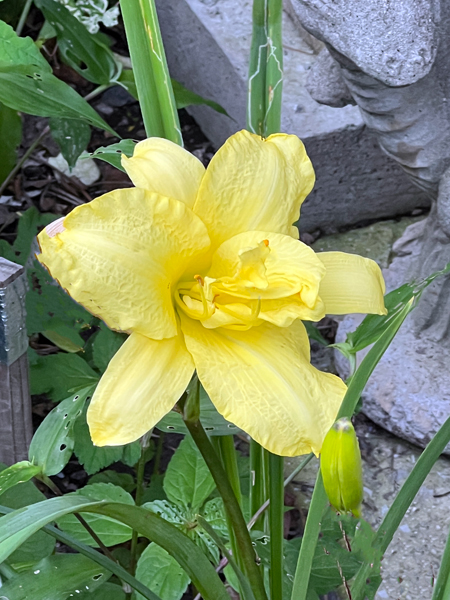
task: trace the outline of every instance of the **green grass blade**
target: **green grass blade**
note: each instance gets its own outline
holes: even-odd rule
[[[283,567],[284,557],[283,549],[284,537],[284,458],[268,452],[269,490],[269,496],[270,500],[269,509],[270,547],[271,558],[270,567],[270,583],[271,599],[283,598],[283,577],[284,571]]]
[[[445,600],[450,597],[450,535],[449,533],[447,540],[444,552],[442,557],[441,564],[437,580],[436,581],[432,598],[432,600]]]

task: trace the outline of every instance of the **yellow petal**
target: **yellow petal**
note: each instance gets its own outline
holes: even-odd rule
[[[138,188],[114,191],[75,209],[64,219],[64,230],[43,231],[38,237],[42,252],[38,258],[75,300],[100,317],[113,329],[139,332],[156,339],[176,336],[177,329],[171,289],[192,260],[208,248],[209,240],[205,227],[198,217],[183,203]]]
[[[386,309],[384,303],[385,283],[379,266],[372,260],[357,255],[340,252],[323,252],[316,255],[326,267],[326,273],[321,281],[319,294],[325,305],[326,314],[370,313],[375,314],[386,314]]]
[[[264,231],[249,231],[235,236],[223,243],[214,254],[208,275],[209,279],[232,278],[237,274],[234,281],[217,282],[213,284],[215,288],[238,297],[269,299],[282,298],[297,293],[301,293],[301,298],[305,304],[312,308],[316,302],[320,281],[325,272],[324,266],[310,247],[291,237],[283,234]],[[268,285],[263,289],[259,286],[250,287],[245,280],[243,286],[240,280],[241,261],[240,253],[247,248],[257,247],[264,239],[267,243],[268,254],[264,258],[265,276]]]
[[[261,302],[261,310],[259,314],[259,318],[266,321],[274,324],[280,327],[287,327],[291,325],[294,320],[298,319],[312,321],[318,321],[325,316],[325,307],[319,296],[313,308],[309,308],[305,303],[301,301],[300,296],[297,294],[287,298],[272,300],[265,300]]]
[[[200,380],[215,406],[224,417],[244,430],[264,447],[277,455],[292,456],[312,452],[319,453],[325,436],[335,419],[346,390],[345,384],[336,376],[318,371],[309,363],[309,342],[303,324],[297,320],[289,328],[280,328],[270,324],[264,324],[243,332],[227,329],[207,330],[198,322],[181,315],[182,328],[188,350],[192,354]]]
[[[205,171],[203,164],[192,154],[171,141],[161,138],[154,137],[142,141],[137,144],[131,159],[122,154],[122,165],[136,187],[142,188],[183,202],[192,208],[194,204],[201,181]]]
[[[254,230],[278,232],[291,236],[294,232],[292,224],[298,220],[301,204],[313,187],[315,178],[313,168],[302,143],[295,135],[275,134],[264,140],[258,136],[242,130],[234,135],[218,150],[207,169],[202,181],[197,199],[194,205],[194,211],[207,225],[214,249],[230,237],[245,231]]]
[[[122,445],[136,440],[152,428],[166,414],[170,411],[186,389],[194,370],[193,360],[186,348],[182,335],[178,333],[175,337],[159,341],[151,340],[137,333],[133,333],[127,340],[112,359],[95,392],[87,413],[87,419],[93,443],[99,446],[110,445]]]

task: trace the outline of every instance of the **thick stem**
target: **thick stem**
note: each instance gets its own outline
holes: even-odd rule
[[[264,502],[264,476],[262,454],[262,447],[255,441],[251,438],[250,445],[250,514],[254,515],[257,514]],[[263,511],[259,513],[256,525],[256,529],[263,530],[263,519],[258,518],[265,512]]]
[[[261,573],[256,563],[256,557],[244,518],[235,494],[234,493],[221,462],[200,422],[194,423],[186,422],[186,425],[202,455],[212,475],[218,490],[224,502],[225,508],[233,525],[237,546],[244,566],[245,572],[249,580],[256,600],[267,600],[267,596],[265,591]]]
[[[283,457],[269,453],[268,459],[269,473],[269,497],[270,501],[269,510],[270,544],[271,557],[270,570],[270,582],[271,598],[274,600],[283,597],[283,562],[284,558],[283,551],[284,529],[284,494],[283,475],[284,461]]]

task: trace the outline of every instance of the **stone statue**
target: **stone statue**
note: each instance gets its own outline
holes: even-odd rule
[[[310,72],[308,90],[315,100],[338,108],[352,101],[358,105],[367,126],[376,133],[381,148],[406,171],[416,184],[426,191],[433,202],[429,218],[408,228],[393,250],[397,254],[385,275],[390,290],[408,281],[426,276],[450,263],[450,3],[445,0],[375,0],[366,3],[359,0],[289,0],[291,9],[305,30],[325,44]],[[410,316],[375,372],[364,396],[364,412],[375,421],[395,433],[422,445],[428,442],[450,412],[450,275],[435,281],[424,293],[418,307]],[[340,336],[355,327],[357,320],[349,318],[340,327]]]

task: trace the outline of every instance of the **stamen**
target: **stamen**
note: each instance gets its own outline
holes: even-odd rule
[[[264,239],[263,242],[266,247],[270,246],[269,245],[269,241],[268,239]]]
[[[198,275],[194,275],[194,278],[201,287],[204,287],[204,280],[201,276],[197,274]]]
[[[259,316],[261,309],[261,297],[259,297],[255,305],[252,309],[250,316],[244,316],[226,307],[226,305],[220,305],[218,308],[227,314],[241,321],[249,326],[249,328],[256,322]]]

